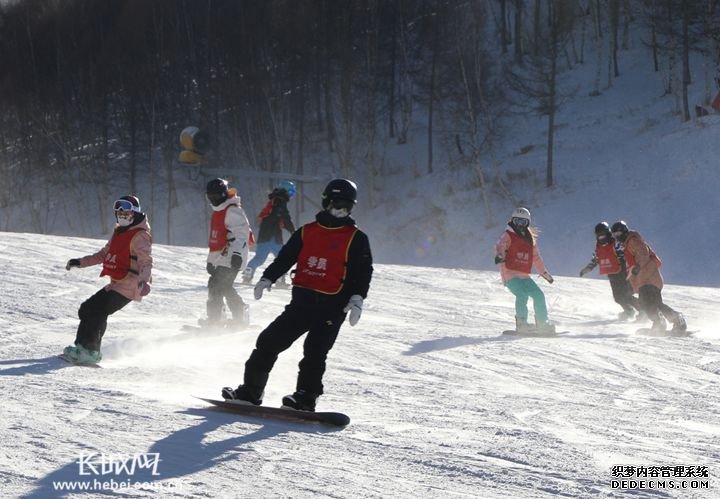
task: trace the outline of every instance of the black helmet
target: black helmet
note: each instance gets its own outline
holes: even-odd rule
[[[332,201],[345,201],[348,209],[357,203],[357,187],[355,183],[346,179],[334,179],[327,184],[322,194],[322,206],[326,210]]]
[[[611,233],[609,224],[604,221],[599,223],[595,226],[594,231],[596,235],[603,234],[607,234]]]
[[[611,237],[611,233],[610,228],[608,223],[603,221],[599,223],[595,226],[594,231],[597,241],[602,243],[606,243]]]
[[[613,224],[611,231],[613,236],[620,241],[624,242],[628,234],[629,230],[628,226],[625,222],[621,220]]]
[[[208,200],[213,206],[217,206],[223,203],[228,197],[228,183],[226,180],[219,178],[215,178],[207,183],[206,190],[206,196]]]

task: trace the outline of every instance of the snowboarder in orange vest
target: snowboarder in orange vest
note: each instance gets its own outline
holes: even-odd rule
[[[608,222],[602,222],[595,225],[596,248],[589,263],[579,272],[580,278],[592,271],[595,267],[599,267],[599,274],[608,276],[615,302],[622,306],[623,310],[619,315],[619,319],[631,319],[635,316],[635,312],[640,310],[639,299],[633,295],[633,290],[627,280],[627,269],[622,246],[613,238]]]
[[[109,242],[99,252],[80,258],[70,259],[65,266],[67,270],[101,264],[104,266],[100,276],[110,276],[111,282],[80,305],[78,313],[80,320],[74,344],[64,348],[64,357],[77,364],[95,364],[102,359],[101,344],[107,325],[108,316],[123,308],[131,301],[141,301],[150,291],[152,264],[152,238],[147,216],[142,212],[138,197],[127,195],[114,202],[114,211],[117,223]]]
[[[210,275],[208,283],[207,319],[200,321],[202,325],[221,328],[224,302],[226,302],[232,316],[232,323],[236,326],[245,327],[249,322],[249,314],[248,307],[234,287],[234,282],[238,274],[245,268],[248,258],[251,233],[249,223],[241,204],[241,200],[234,188],[229,188],[226,180],[217,178],[208,182],[206,189],[206,197],[212,208],[208,244],[207,271]]]
[[[652,323],[652,330],[661,332],[666,330],[666,319],[673,323],[672,332],[684,332],[687,328],[686,321],[682,315],[663,302],[661,293],[664,283],[660,270],[661,262],[658,256],[637,231],[630,230],[627,224],[623,221],[619,221],[612,225],[612,235],[622,243],[629,273],[628,279],[634,291],[638,292],[641,310],[645,312]]]
[[[537,244],[537,231],[531,227],[531,216],[528,208],[520,207],[514,210],[505,230],[496,244],[495,264],[499,265],[502,280],[505,285],[516,297],[515,304],[516,332],[525,333],[535,331],[541,333],[555,333],[555,326],[548,322],[548,313],[544,293],[530,276],[533,265],[542,277],[550,283],[555,280],[546,269]],[[527,305],[529,298],[533,299],[536,326],[532,328],[528,323],[528,309]]]
[[[316,216],[316,221],[306,224],[293,234],[273,262],[266,269],[254,290],[255,298],[260,300],[265,290],[270,290],[272,284],[297,263],[293,280],[292,299],[281,314],[259,334],[255,348],[245,364],[244,382],[235,389],[228,387],[221,391],[225,399],[245,400],[256,405],[261,405],[266,382],[279,354],[287,349],[306,332],[295,392],[283,398],[283,405],[293,409],[314,411],[317,399],[324,391],[322,382],[328,353],[335,343],[339,331],[349,312],[349,324],[354,327],[360,319],[364,300],[368,292],[373,271],[371,250],[367,235],[359,229],[350,215],[357,199],[357,189],[354,183],[346,179],[334,179],[327,185],[322,195],[322,210]]]

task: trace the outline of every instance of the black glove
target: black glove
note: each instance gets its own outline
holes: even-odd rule
[[[503,257],[499,256],[495,256],[494,262],[496,265],[504,262],[506,260]]]
[[[207,272],[211,275],[213,275],[215,271],[215,266],[209,262],[208,262],[206,266],[206,268]]]
[[[231,267],[235,269],[240,269],[242,265],[243,259],[242,261],[242,257],[240,254],[234,253],[231,257]]]
[[[66,270],[70,271],[69,270],[74,267],[80,267],[80,260],[75,258],[68,260],[68,261],[66,265]]]
[[[579,276],[582,277],[587,273],[591,272],[594,268],[595,267],[591,264],[587,264],[579,273]]]
[[[637,276],[640,272],[640,270],[639,266],[636,265],[632,267],[631,273],[633,276]]]

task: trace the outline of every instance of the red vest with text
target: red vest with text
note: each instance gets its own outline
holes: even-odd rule
[[[599,275],[614,274],[621,272],[621,264],[616,253],[614,244],[611,243],[607,244],[596,244],[596,253],[599,269]]]
[[[505,266],[509,269],[526,273],[530,273],[532,268],[533,254],[533,248],[532,244],[522,237],[517,234],[513,231],[507,231],[511,239],[511,243],[507,251],[505,258]]]
[[[314,222],[303,226],[302,231],[303,244],[297,260],[296,270],[292,285],[309,289],[326,294],[337,294],[342,288],[345,279],[349,247],[358,229],[354,226],[343,226],[335,228],[329,228]]]
[[[131,262],[130,245],[133,237],[137,234],[138,230],[128,230],[121,232],[115,232],[112,236],[108,251],[103,262],[103,269],[100,276],[108,275],[115,280],[122,280],[131,269]]]
[[[211,218],[209,240],[208,242],[209,250],[213,252],[226,250],[227,242],[227,235],[228,231],[225,224],[225,218],[227,210],[234,205],[228,205],[225,209],[218,211],[213,211]]]

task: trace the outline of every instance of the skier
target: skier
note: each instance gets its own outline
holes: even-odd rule
[[[207,182],[206,197],[212,208],[208,246],[209,250],[206,268],[210,276],[208,282],[207,319],[200,321],[203,326],[222,326],[224,300],[232,315],[232,322],[238,326],[246,326],[249,322],[249,308],[234,287],[234,281],[248,259],[248,247],[250,236],[250,226],[236,189],[228,187],[228,182],[220,177]]]
[[[623,246],[629,273],[628,279],[634,291],[638,293],[640,308],[652,322],[652,330],[659,331],[665,331],[667,326],[665,318],[673,323],[672,331],[681,332],[687,329],[686,322],[682,314],[674,310],[663,302],[661,292],[664,282],[659,269],[661,265],[660,259],[637,231],[630,230],[627,224],[623,221],[619,221],[612,225],[612,234]]]
[[[546,269],[537,244],[537,230],[530,227],[531,221],[531,214],[527,208],[519,207],[514,210],[506,229],[496,244],[495,264],[499,264],[501,276],[504,285],[516,296],[515,307],[516,331],[522,333],[532,332],[547,333],[555,333],[555,327],[548,322],[548,315],[544,293],[529,275],[534,266],[541,276],[551,284],[555,280]],[[528,309],[527,305],[529,297],[533,299],[536,327],[532,329],[528,322]]]
[[[260,333],[255,348],[245,364],[244,382],[235,389],[228,387],[222,389],[223,398],[245,401],[257,405],[261,404],[268,377],[280,353],[287,349],[307,331],[294,394],[282,398],[283,407],[314,412],[317,398],[324,392],[322,380],[326,367],[326,358],[349,311],[349,324],[354,327],[360,319],[364,300],[368,292],[373,271],[371,250],[367,235],[357,228],[354,219],[350,216],[357,199],[357,186],[348,179],[335,179],[328,183],[322,194],[322,210],[316,216],[316,221],[305,225],[293,234],[272,263],[266,269],[254,289],[255,299],[260,300],[265,289],[270,290],[272,284],[296,263],[298,268],[294,275],[291,301],[282,313]]]
[[[256,219],[259,224],[259,232],[255,250],[255,256],[248,264],[243,275],[243,282],[249,284],[252,280],[256,269],[265,262],[270,252],[276,257],[283,244],[283,228],[292,234],[295,230],[287,205],[296,192],[295,184],[288,180],[282,180],[268,196],[268,202]],[[284,285],[284,275],[281,281]]]
[[[595,225],[596,248],[589,263],[579,273],[581,278],[599,265],[599,274],[608,276],[614,300],[624,309],[619,315],[619,319],[631,319],[635,316],[635,312],[640,310],[638,297],[633,296],[633,291],[627,279],[627,269],[622,246],[613,237],[608,222],[602,222]]]
[[[64,348],[64,356],[73,362],[79,364],[96,364],[102,359],[101,348],[102,339],[107,327],[108,316],[123,308],[132,300],[139,301],[150,292],[152,264],[152,237],[147,217],[142,211],[137,197],[129,195],[120,198],[113,204],[117,224],[109,241],[101,250],[94,254],[69,260],[66,265],[66,270],[104,264],[100,276],[109,275],[111,282],[80,305],[78,313],[80,320],[74,344]]]

